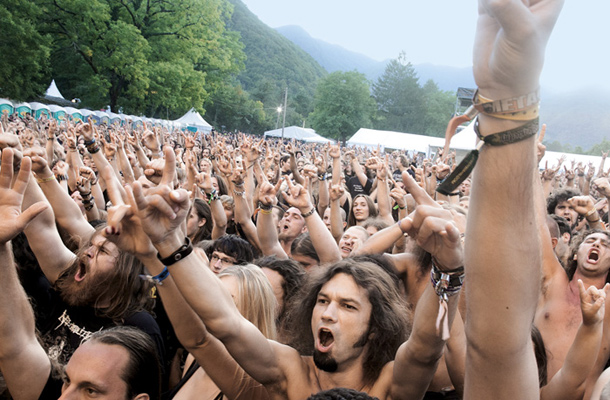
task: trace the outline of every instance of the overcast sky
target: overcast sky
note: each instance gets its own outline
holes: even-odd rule
[[[379,61],[397,57],[401,49],[406,52],[408,60],[415,64],[426,63],[463,67],[471,65],[472,46],[477,15],[477,1],[471,0],[306,0],[242,0],[264,23],[274,28],[286,25],[299,25],[312,36],[368,56]],[[567,0],[547,49],[547,59],[541,82],[545,88],[561,91],[584,87],[603,87],[610,90],[610,19],[610,0]]]

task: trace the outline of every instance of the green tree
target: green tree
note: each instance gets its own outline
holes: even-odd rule
[[[268,123],[264,109],[263,104],[259,101],[252,100],[247,92],[245,92],[237,82],[227,82],[221,85],[211,94],[209,102],[208,111],[205,115],[206,120],[214,126],[224,125],[226,129],[231,131],[236,130],[251,133],[260,133],[268,128]]]
[[[43,29],[54,37],[53,70],[58,82],[69,95],[79,96],[87,106],[98,107],[109,104],[115,113],[121,108],[126,112],[156,114],[176,116],[193,106],[200,111],[204,111],[204,103],[213,84],[217,84],[243,68],[243,51],[236,34],[225,30],[225,22],[230,18],[232,6],[224,0],[151,0],[144,2],[140,0],[39,0],[45,16]]]
[[[389,62],[383,74],[373,85],[372,93],[378,107],[378,119],[376,125],[377,129],[392,130],[401,132],[424,133],[424,94],[420,86],[418,77],[411,63],[406,60],[406,54],[402,51],[397,58]]]
[[[422,129],[421,133],[430,136],[444,137],[445,131],[448,123],[451,118],[454,111],[455,97],[455,93],[448,91],[441,91],[436,83],[429,79],[423,87],[423,101],[424,109],[422,123]]]
[[[0,4],[0,17],[2,33],[0,40],[0,97],[5,97],[17,100],[27,100],[33,97],[41,95],[49,84],[49,69],[50,37],[39,33],[37,28],[42,11],[34,3],[27,0],[3,0]]]
[[[355,71],[347,72],[341,72],[337,71],[320,80],[317,87],[314,102],[314,111],[309,117],[312,127],[319,133],[327,137],[331,137],[345,142],[347,137],[353,135],[360,127],[371,127],[371,118],[375,112],[375,101],[371,98],[369,83],[364,75]]]
[[[588,154],[598,156],[602,156],[602,153],[606,153],[610,151],[610,141],[608,141],[605,137],[601,142],[594,145],[592,147],[587,153]]]

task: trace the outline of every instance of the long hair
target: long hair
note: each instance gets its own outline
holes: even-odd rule
[[[354,215],[353,210],[356,199],[360,197],[364,198],[367,204],[369,212],[368,218],[372,218],[377,217],[378,211],[372,199],[368,195],[362,194],[358,194],[352,199],[348,221],[348,227],[358,225]]]
[[[127,398],[131,399],[142,393],[148,394],[151,400],[158,400],[160,397],[160,364],[155,345],[151,338],[145,333],[136,328],[121,326],[95,332],[88,341],[102,344],[122,346],[129,354],[129,360],[127,365],[121,373],[121,377],[127,386]]]
[[[540,389],[548,383],[548,374],[547,370],[548,362],[548,356],[544,342],[541,333],[535,325],[532,325],[531,332],[531,338],[534,345],[534,351],[538,370],[539,382]]]
[[[238,282],[238,298],[235,299],[236,305],[241,314],[253,324],[269,339],[276,340],[276,334],[275,316],[276,304],[276,299],[269,281],[266,276],[258,266],[251,264],[244,265],[236,265],[228,267],[218,274],[219,279],[225,276],[232,276],[236,278]]]
[[[203,240],[207,240],[211,239],[211,234],[213,226],[213,222],[211,210],[209,206],[206,202],[198,198],[194,200],[192,207],[195,208],[194,209],[199,219],[204,218],[206,221],[204,225],[198,228],[198,229],[191,239],[193,243],[197,243]]]
[[[309,232],[306,232],[301,234],[292,242],[291,247],[291,254],[295,254],[309,257],[316,260],[319,264],[320,260],[315,248],[313,245]]]
[[[573,236],[571,241],[570,248],[570,254],[567,261],[567,266],[566,271],[570,280],[572,279],[577,269],[578,262],[575,258],[580,246],[589,235],[596,233],[600,233],[604,234],[610,239],[610,232],[605,231],[597,229],[589,229],[579,234],[574,236]],[[608,273],[606,278],[606,282],[610,283],[610,273]]]
[[[346,274],[352,277],[358,286],[366,290],[372,309],[369,321],[368,331],[366,335],[368,347],[364,359],[363,368],[365,375],[365,384],[371,384],[377,379],[384,365],[394,359],[396,352],[401,344],[406,341],[410,332],[410,312],[405,301],[401,296],[393,278],[379,266],[371,262],[365,261],[355,261],[351,259],[344,259],[329,267],[310,274],[299,295],[294,297],[288,315],[288,325],[291,336],[291,344],[304,355],[311,355],[314,348],[314,337],[311,326],[311,321],[318,294],[324,285],[336,275],[342,273]]]
[[[262,258],[255,261],[255,264],[262,268],[268,268],[279,273],[282,277],[283,304],[276,319],[279,325],[283,328],[284,319],[286,313],[287,305],[290,304],[291,300],[299,291],[306,276],[306,273],[302,266],[296,261],[292,259],[280,259],[273,255]]]
[[[144,264],[133,255],[119,249],[119,254],[115,262],[114,273],[102,281],[94,283],[96,296],[88,301],[89,305],[94,307],[96,316],[108,318],[120,324],[124,319],[137,312],[144,311],[151,311],[154,306],[154,300],[151,295],[152,284],[148,280],[142,279],[141,275],[147,274]],[[106,226],[101,226],[95,234],[78,250],[76,259],[72,265],[62,272],[55,284],[61,295],[62,290],[71,284],[73,275],[79,267],[79,261],[87,257],[86,253],[91,244],[91,240]],[[99,305],[104,301],[104,307]]]

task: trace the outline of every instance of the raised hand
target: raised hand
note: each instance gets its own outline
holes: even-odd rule
[[[25,150],[23,155],[31,158],[32,164],[31,162],[31,167],[32,171],[38,175],[44,172],[48,169],[51,170],[48,167],[48,163],[46,159],[46,151],[42,147],[33,147]]]
[[[13,185],[13,171],[14,149],[7,148],[2,151],[1,157],[0,180],[0,222],[0,243],[5,243],[9,241],[22,231],[33,219],[47,208],[48,204],[44,202],[36,203],[22,212],[21,210],[24,194],[30,177],[31,161],[28,157],[22,159],[19,172]]]
[[[344,194],[345,190],[341,184],[334,185],[331,183],[329,183],[330,187],[329,188],[329,192],[330,200],[332,201],[336,201],[340,199]]]
[[[212,193],[213,189],[211,178],[211,174],[209,173],[205,173],[201,172],[196,175],[195,180],[197,186],[207,194]]]
[[[263,179],[260,185],[259,192],[259,200],[262,204],[267,206],[269,205],[273,205],[277,204],[277,199],[276,195],[280,188],[283,179],[278,179],[278,182],[274,185],[273,185],[267,181],[263,174]]]
[[[142,135],[141,141],[144,145],[147,148],[154,153],[158,153],[160,149],[160,144],[158,140],[157,135],[152,131],[147,129],[145,124],[145,130],[143,136]]]
[[[593,180],[593,186],[598,192],[606,197],[610,197],[610,183],[607,177],[603,177]]]
[[[449,211],[437,206],[420,205],[408,217],[401,220],[401,229],[409,234],[409,236],[415,239],[418,245],[435,257],[438,263],[437,267],[441,270],[446,271],[455,269],[464,265],[463,251],[460,232],[454,220],[453,214]]]
[[[406,202],[405,197],[407,193],[406,192],[406,191],[399,187],[395,187],[390,191],[389,195],[395,202],[400,208],[402,208],[406,207]]]
[[[586,290],[583,281],[578,278],[578,284],[581,310],[583,318],[583,325],[590,326],[602,322],[604,318],[606,297],[610,288],[610,284],[606,283],[602,289],[598,289],[594,286],[591,286]]]
[[[338,145],[333,145],[332,147],[331,145],[329,152],[329,156],[333,159],[339,158],[341,157],[341,153],[340,148]]]
[[[86,124],[82,124],[77,127],[77,131],[78,135],[82,135],[85,139],[85,141],[90,142],[94,137],[94,133],[92,125],[89,123],[84,123]]]
[[[161,180],[165,166],[166,162],[163,158],[157,158],[147,163],[144,172],[146,178],[155,184],[159,184]],[[173,158],[175,159],[175,155]],[[172,153],[173,155],[173,150]]]
[[[307,189],[299,184],[293,184],[291,180],[286,176],[285,179],[288,186],[287,192],[282,192],[282,195],[288,204],[299,209],[302,212],[307,212],[313,207],[311,201],[311,197]],[[308,186],[308,177],[305,181],[305,186]]]
[[[190,205],[188,193],[185,189],[171,190],[175,171],[175,157],[172,151],[167,145],[164,149],[166,162],[161,181],[157,187],[149,190],[145,195],[139,182],[133,183],[133,196],[129,196],[131,205],[140,219],[142,228],[155,246],[174,241],[183,242],[184,236],[180,228],[187,216]]]
[[[496,100],[500,100],[528,94],[538,89],[540,73],[542,69],[546,44],[563,5],[563,1],[531,0],[526,2],[520,1],[479,1],[479,17],[473,55],[474,61],[474,77],[482,96]]]
[[[192,150],[195,145],[196,145],[195,139],[191,134],[185,135],[183,132],[182,136],[184,140],[184,147],[188,150]]]
[[[585,215],[594,208],[594,203],[590,196],[576,196],[569,199],[568,198],[568,202],[573,209],[580,215]]]
[[[591,181],[593,177],[595,174],[595,167],[590,163],[589,163],[587,172],[586,177],[585,177],[587,181]]]

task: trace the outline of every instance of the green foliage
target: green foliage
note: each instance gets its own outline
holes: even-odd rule
[[[49,66],[48,59],[50,51],[50,36],[40,34],[37,29],[37,21],[42,12],[34,3],[27,0],[3,0],[0,4],[0,18],[2,30],[2,35],[0,39],[0,96],[23,101],[43,94],[49,81]]]
[[[423,127],[421,117],[424,109],[423,92],[419,84],[417,75],[411,63],[407,61],[405,53],[401,52],[398,58],[390,61],[381,77],[374,83],[372,92],[378,106],[378,120],[376,124],[377,129],[407,132],[421,132]]]
[[[266,129],[273,128],[276,122],[277,113],[271,111],[284,103],[284,91],[288,86],[288,109],[286,119],[286,125],[301,125],[304,119],[313,109],[313,101],[316,85],[319,79],[326,75],[326,71],[310,56],[279,33],[264,24],[239,0],[229,0],[234,6],[234,12],[228,27],[241,33],[241,39],[245,46],[244,50],[247,56],[245,63],[246,68],[238,77],[244,89],[250,93],[253,100],[261,101],[267,110]]]
[[[419,84],[419,79],[411,63],[407,61],[405,52],[401,52],[398,58],[389,62],[383,74],[373,85],[373,94],[378,106],[377,119],[374,126],[378,129],[423,134],[434,136],[444,136],[445,128],[454,111],[455,93],[441,91],[433,81],[429,80],[422,88]]]
[[[344,141],[362,127],[370,127],[372,118],[375,112],[375,103],[371,96],[369,83],[364,75],[355,71],[349,72],[335,72],[320,80],[315,94],[314,111],[310,116],[310,120],[313,127],[317,132],[325,136]]]
[[[604,137],[602,141],[594,145],[588,150],[585,151],[581,146],[574,147],[569,143],[562,144],[562,143],[556,140],[551,142],[545,142],[546,150],[551,151],[567,153],[589,155],[602,156],[602,153],[606,153],[610,151],[610,141],[605,138]]]
[[[594,145],[587,153],[588,154],[598,156],[602,156],[602,153],[608,153],[610,150],[610,141],[609,141],[605,138],[599,143]]]
[[[267,125],[266,115],[264,111],[263,103],[251,99],[249,95],[244,91],[238,83],[232,82],[220,86],[212,94],[210,98],[208,109],[205,119],[214,126],[219,126],[224,125],[226,130],[232,131],[237,130],[250,133],[259,133],[265,130]]]
[[[424,111],[423,118],[422,134],[431,136],[444,137],[446,128],[449,121],[452,117],[455,107],[456,96],[454,92],[440,90],[434,81],[428,80],[423,87]]]
[[[200,111],[204,111],[204,104],[211,90],[243,67],[243,54],[238,35],[225,29],[225,21],[230,18],[232,6],[224,0],[150,0],[146,2],[139,0],[38,0],[44,12],[43,28],[54,38],[53,70],[58,82],[70,96],[79,96],[85,105],[95,108],[109,104],[115,113],[120,109],[126,112],[177,116],[193,106]]]

